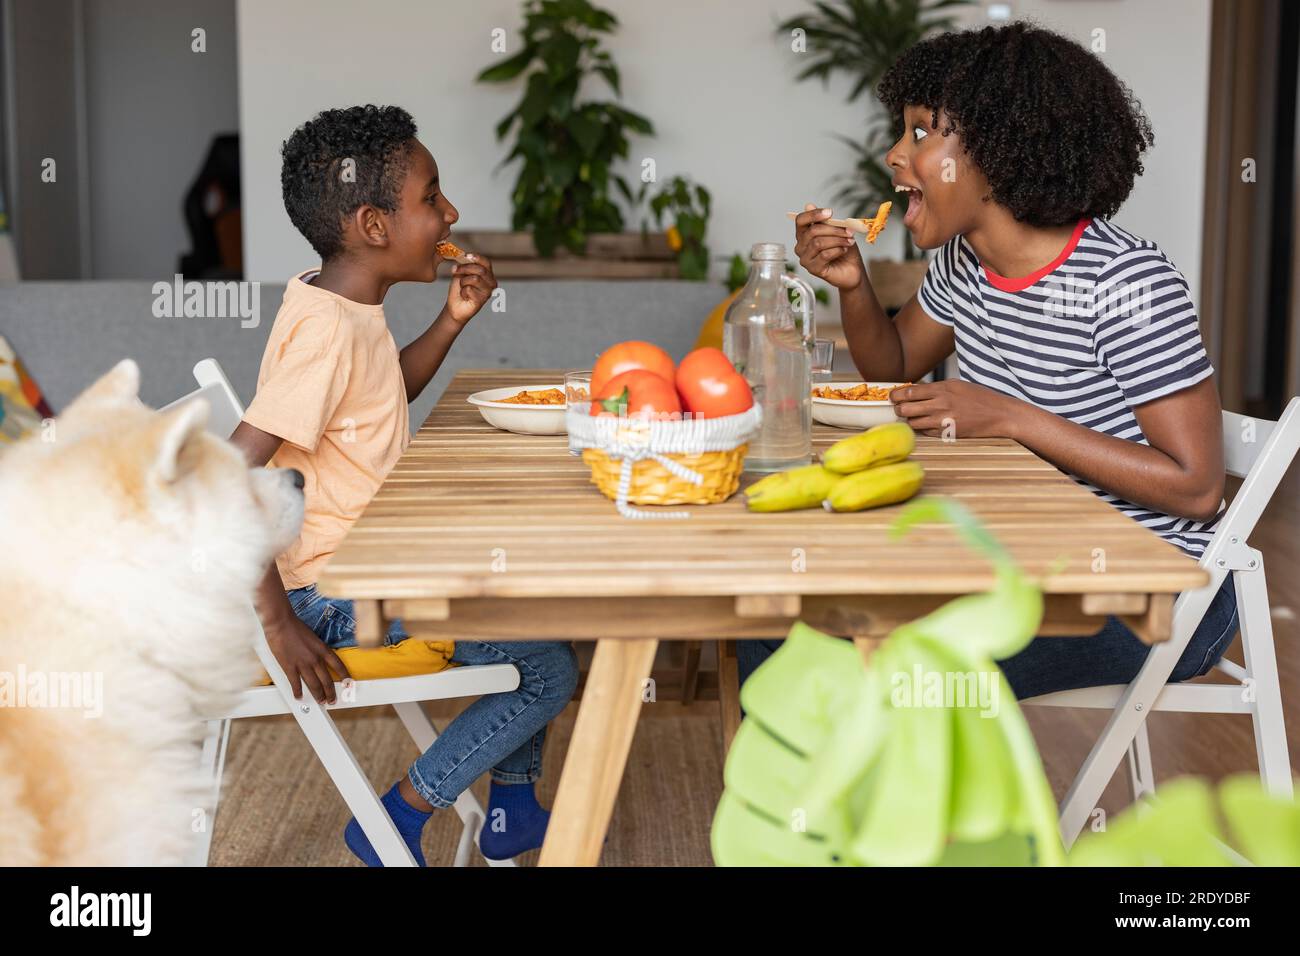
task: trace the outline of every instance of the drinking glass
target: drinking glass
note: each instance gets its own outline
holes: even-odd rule
[[[833,377],[834,340],[829,339],[819,339],[814,340],[812,352],[812,380],[814,384],[831,382]]]
[[[592,370],[568,370],[564,375],[564,392],[566,400],[566,408],[574,408],[586,414],[590,411],[590,400]],[[575,448],[571,438],[569,448],[570,454],[581,455],[581,449]]]

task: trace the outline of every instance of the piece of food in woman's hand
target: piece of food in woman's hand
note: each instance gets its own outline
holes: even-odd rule
[[[436,245],[436,252],[442,259],[453,260],[460,263],[467,263],[475,261],[473,255],[467,253],[455,244],[449,241],[445,240],[440,242]]]
[[[564,392],[556,387],[540,390],[522,390],[515,395],[496,400],[502,403],[536,405],[548,405],[553,406],[566,404],[566,398]]]
[[[894,389],[910,383],[901,383],[897,385],[881,386],[873,386],[867,383],[863,383],[849,388],[838,389],[830,386],[815,386],[812,390],[813,397],[817,398],[839,400],[870,401],[890,401],[890,394]]]
[[[869,243],[874,243],[879,234],[883,230],[892,207],[892,202],[886,201],[880,205],[874,217],[870,218],[837,219],[833,218],[822,220],[821,224],[848,229],[852,231],[865,233],[866,238]],[[799,214],[794,212],[788,212],[787,216],[792,220],[796,220]]]
[[[885,226],[892,206],[892,202],[886,201],[880,205],[874,218],[869,220],[864,220],[867,227],[866,241],[873,244]]]

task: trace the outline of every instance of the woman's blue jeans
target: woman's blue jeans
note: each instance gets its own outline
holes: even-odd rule
[[[1116,618],[1110,616],[1100,631],[1088,637],[1039,637],[1015,656],[998,662],[1017,698],[1024,699],[1058,691],[1132,682],[1151,649]],[[1207,673],[1223,655],[1237,633],[1238,621],[1233,577],[1229,573],[1172,672],[1170,681],[1179,682]],[[780,645],[780,639],[737,641],[737,660],[741,683]]]

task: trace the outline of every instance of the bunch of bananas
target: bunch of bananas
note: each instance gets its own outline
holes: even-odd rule
[[[821,506],[836,512],[858,511],[905,501],[917,494],[923,484],[924,472],[919,462],[907,460],[915,446],[915,433],[905,421],[877,426],[832,445],[823,455],[821,463],[792,469],[765,477],[745,490],[750,511],[767,512],[788,511]]]

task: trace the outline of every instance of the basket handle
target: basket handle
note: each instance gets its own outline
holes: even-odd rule
[[[674,520],[687,519],[691,517],[691,513],[686,511],[666,512],[650,512],[639,509],[627,502],[630,493],[634,462],[631,456],[622,457],[616,503],[619,512],[624,518]],[[699,474],[667,460],[657,455],[653,455],[661,464],[674,466],[691,474],[689,479],[699,484],[703,479]],[[687,478],[686,474],[680,477]]]

